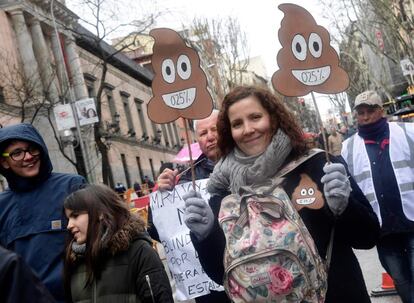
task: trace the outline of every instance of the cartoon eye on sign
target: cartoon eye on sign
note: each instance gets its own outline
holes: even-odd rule
[[[315,190],[312,188],[307,188],[309,189],[303,188],[302,188],[300,192],[300,195],[303,197],[301,198],[296,199],[296,200],[297,203],[303,205],[307,205],[315,202],[315,197],[313,197],[315,193]]]
[[[317,24],[311,14],[302,7],[292,4],[285,4],[279,5],[279,9],[285,13],[278,35],[282,48],[278,53],[277,58],[277,62],[280,68],[272,77],[273,88],[283,95],[292,97],[299,96],[303,96],[311,92],[325,93],[330,94],[342,92],[349,86],[349,79],[347,74],[339,65],[339,59],[335,50],[330,44],[330,37],[328,31]]]
[[[210,115],[213,108],[213,101],[207,89],[207,79],[203,71],[200,66],[200,60],[196,51],[186,45],[184,41],[175,31],[165,28],[159,28],[150,31],[150,34],[155,40],[153,48],[152,65],[154,72],[154,78],[152,84],[153,97],[148,104],[148,116],[153,122],[160,123],[167,123],[175,120],[180,117],[190,119],[203,119]]]

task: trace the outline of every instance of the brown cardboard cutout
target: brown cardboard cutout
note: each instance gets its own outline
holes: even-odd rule
[[[212,111],[213,107],[213,101],[207,89],[207,80],[203,71],[200,66],[200,60],[196,51],[186,45],[184,41],[174,30],[164,28],[150,30],[150,34],[155,40],[153,48],[152,65],[155,74],[152,83],[153,98],[148,102],[148,116],[153,122],[160,123],[167,123],[175,120],[180,117],[191,119],[202,119],[208,117]]]
[[[300,177],[301,177],[300,181],[298,185],[295,189],[292,195],[291,200],[298,211],[305,207],[312,209],[319,209],[323,207],[324,203],[324,199],[321,192],[318,189],[317,185],[309,176],[305,174],[301,174]]]
[[[273,74],[272,78],[272,82],[274,89],[283,95],[292,97],[299,96],[303,96],[313,91],[319,93],[332,94],[341,92],[347,89],[349,85],[349,78],[347,74],[339,65],[339,58],[335,50],[330,44],[330,37],[328,31],[323,27],[318,25],[310,13],[302,7],[292,4],[287,3],[279,5],[279,9],[284,12],[284,17],[282,20],[278,35],[282,47],[277,56],[277,62],[280,69]]]

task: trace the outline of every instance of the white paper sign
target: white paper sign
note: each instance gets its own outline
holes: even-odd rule
[[[75,123],[73,112],[70,104],[59,104],[61,105],[56,105],[53,110],[54,110],[54,114],[57,126],[57,129],[60,131],[73,128],[76,126]]]
[[[157,191],[151,194],[150,199],[150,205],[152,212],[153,222],[160,236],[160,239],[165,251],[169,268],[176,283],[176,296],[178,300],[186,300],[198,297],[210,293],[210,289],[217,291],[223,291],[222,287],[211,280],[204,272],[201,266],[196,252],[190,238],[190,232],[184,222],[184,214],[185,204],[181,197],[192,189],[192,182],[176,185],[173,191]],[[196,180],[196,189],[206,201],[210,198],[206,188],[208,179]]]
[[[400,63],[403,73],[404,76],[413,75],[414,73],[414,66],[410,59],[404,59],[400,61]]]
[[[83,99],[75,102],[75,105],[77,110],[79,121],[79,123],[81,126],[89,124],[92,124],[99,121],[96,110],[95,102],[93,98],[86,98],[88,99]]]

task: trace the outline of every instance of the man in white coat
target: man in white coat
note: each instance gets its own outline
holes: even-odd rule
[[[347,163],[350,172],[369,201],[377,215],[381,224],[381,237],[377,245],[378,254],[382,265],[393,279],[398,293],[401,297],[404,303],[414,303],[414,180],[414,124],[408,123],[387,122],[383,112],[381,97],[375,91],[366,91],[356,96],[354,108],[358,125],[358,132],[343,142],[342,155]]]

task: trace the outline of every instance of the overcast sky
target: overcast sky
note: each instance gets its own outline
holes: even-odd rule
[[[318,0],[292,0],[288,1],[276,0],[259,0],[253,1],[239,0],[141,0],[141,7],[135,7],[136,0],[118,0],[119,12],[118,16],[122,22],[128,22],[127,19],[139,18],[138,13],[147,10],[147,12],[158,9],[164,12],[161,18],[157,20],[156,27],[168,27],[177,30],[182,29],[185,25],[190,23],[196,17],[219,18],[221,17],[232,16],[237,18],[241,26],[242,30],[246,33],[250,51],[250,57],[261,56],[265,65],[267,72],[267,76],[271,77],[274,72],[278,69],[276,60],[276,56],[280,46],[277,35],[280,24],[284,14],[278,9],[278,5],[286,2],[298,4],[308,10],[313,16],[318,24],[323,26],[328,29],[328,21],[322,17],[322,7],[318,4]],[[79,0],[67,0],[67,5],[78,14],[81,18],[85,18],[85,11],[82,11],[80,6],[76,4]],[[317,97],[321,112],[325,115],[330,105],[329,101],[322,97]],[[310,101],[310,95],[305,98]]]
[[[187,0],[157,0],[159,8],[168,8],[168,13],[158,21],[157,26],[161,26],[170,27],[174,29],[180,29],[182,24],[188,24],[197,16],[203,16],[213,18],[231,16],[236,17],[247,36],[251,57],[261,56],[266,67],[268,77],[271,77],[274,72],[278,69],[276,60],[276,56],[280,46],[277,35],[280,24],[284,14],[278,9],[278,5],[286,2],[297,4],[308,10],[313,16],[318,24],[323,26],[328,29],[328,21],[322,17],[322,7],[318,4],[318,0],[292,0],[288,1],[276,0],[258,0],[254,1],[238,0],[209,0],[205,1],[195,0],[191,1]],[[331,105],[325,96],[316,94],[320,111],[325,119],[328,115],[328,111]],[[311,102],[311,95],[306,96],[307,102]]]
[[[157,0],[159,7],[168,8],[169,12],[157,22],[159,26],[168,26],[174,28],[179,29],[181,24],[187,24],[191,22],[195,16],[203,16],[212,18],[230,16],[236,17],[239,21],[242,28],[246,32],[251,57],[260,56],[263,58],[269,78],[277,68],[276,58],[277,52],[280,47],[278,40],[277,34],[281,21],[283,17],[283,13],[277,8],[279,4],[288,2],[300,5],[309,11],[314,17],[317,23],[326,27],[328,23],[321,16],[321,7],[317,4],[317,0],[309,0],[303,1],[293,0],[289,1],[273,0],[239,1],[241,0],[209,0],[205,1],[195,0]]]

